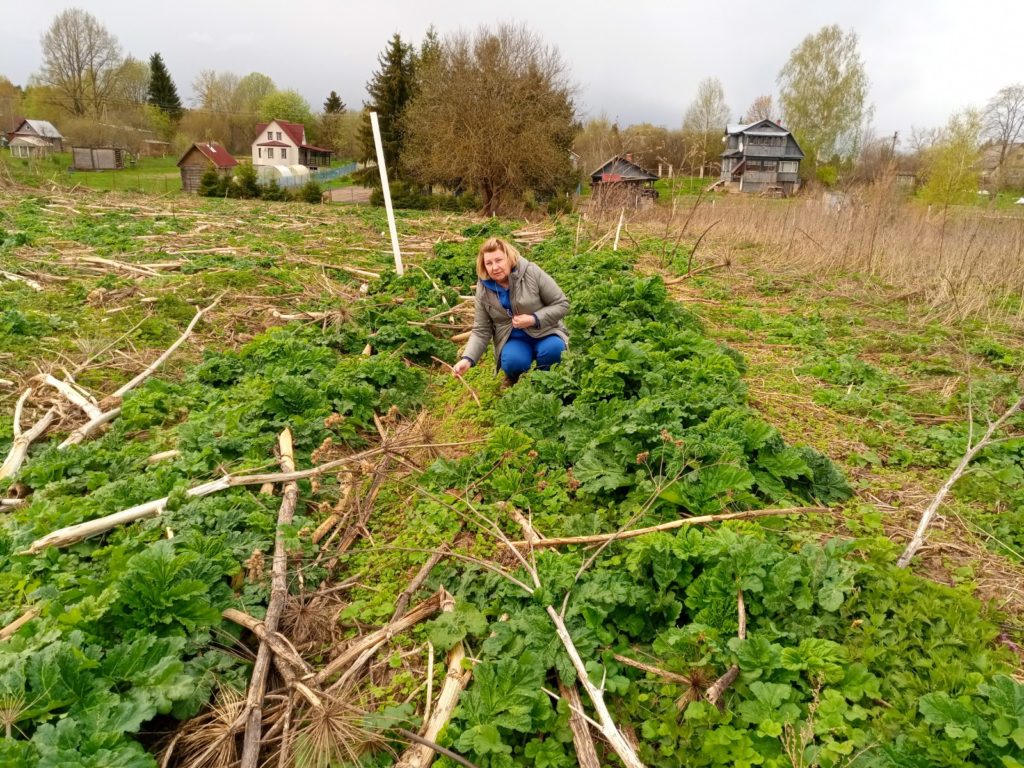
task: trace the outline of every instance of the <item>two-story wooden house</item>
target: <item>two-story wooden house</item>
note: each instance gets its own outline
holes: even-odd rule
[[[313,170],[330,165],[331,150],[307,144],[304,125],[280,120],[274,120],[269,123],[258,124],[256,136],[252,143],[252,162],[253,166],[270,165],[303,165]]]
[[[773,121],[765,119],[751,124],[728,124],[723,140],[727,146],[721,156],[721,174],[719,183],[724,183],[727,189],[745,192],[767,192],[776,191],[786,195],[794,194],[799,188],[799,164],[805,155],[790,132]]]

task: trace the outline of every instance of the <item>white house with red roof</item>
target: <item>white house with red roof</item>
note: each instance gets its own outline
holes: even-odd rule
[[[257,134],[252,143],[252,162],[253,166],[278,165],[302,165],[312,169],[330,166],[331,150],[307,144],[304,125],[280,120],[273,120],[268,123],[257,124]]]

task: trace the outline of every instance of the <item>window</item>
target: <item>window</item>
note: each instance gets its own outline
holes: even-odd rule
[[[749,142],[751,146],[760,146],[779,147],[783,146],[783,136],[778,136],[753,135],[749,137]]]
[[[797,161],[781,161],[779,169],[780,173],[790,173],[794,174],[798,172],[798,168],[799,164]]]
[[[281,160],[282,159],[287,159],[287,148],[281,148],[280,153]]]
[[[267,131],[267,139],[269,140],[273,140],[273,132],[271,131]]]
[[[279,130],[276,134],[276,137],[278,141],[281,141],[282,139],[282,135],[280,131]]]
[[[258,148],[258,158],[262,158],[262,148]]]
[[[267,151],[267,158],[269,159],[273,159],[274,155],[274,153],[273,148],[268,148]]]

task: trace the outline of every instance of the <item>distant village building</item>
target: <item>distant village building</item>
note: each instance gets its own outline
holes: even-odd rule
[[[614,205],[638,208],[652,203],[659,196],[654,186],[659,177],[646,170],[634,162],[631,153],[623,156],[615,156],[606,161],[591,174],[592,200],[599,205]]]
[[[142,157],[164,157],[170,154],[171,147],[170,142],[152,139],[146,139],[141,142],[138,154]]]
[[[728,124],[723,140],[727,145],[721,156],[721,175],[718,183],[725,185],[726,189],[744,192],[767,192],[776,191],[786,195],[794,194],[800,187],[799,166],[805,155],[790,132],[773,121],[765,119],[751,124]]]
[[[43,157],[55,151],[62,151],[64,138],[56,128],[49,121],[23,119],[10,136],[9,145],[12,156],[22,158]]]
[[[994,144],[990,144],[982,148],[979,165],[981,170],[981,183],[998,188],[1009,188],[1018,189],[1024,187],[1024,142],[1016,142],[1007,146],[1000,167],[1001,146]]]
[[[236,159],[221,145],[216,142],[193,143],[177,163],[180,170],[183,190],[194,194],[198,191],[201,177],[206,170],[213,167],[219,173],[230,176],[234,167],[238,164]]]
[[[301,165],[313,170],[329,166],[332,154],[331,150],[307,144],[304,125],[277,120],[267,123],[258,124],[255,138],[252,143],[252,162],[253,166],[278,165],[286,166],[293,165]]]

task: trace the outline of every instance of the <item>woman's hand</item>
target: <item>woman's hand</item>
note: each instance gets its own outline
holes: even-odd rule
[[[456,377],[461,377],[471,366],[469,359],[463,358],[454,365],[452,369],[453,373]]]
[[[512,319],[512,324],[515,329],[522,329],[533,328],[536,324],[536,318],[531,314],[520,314],[514,316]]]

